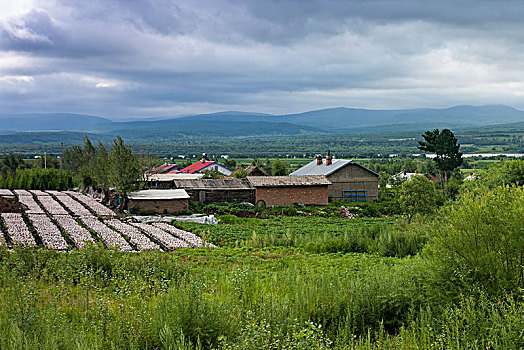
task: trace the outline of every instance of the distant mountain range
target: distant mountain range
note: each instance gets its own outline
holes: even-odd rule
[[[425,130],[435,128],[471,128],[524,122],[524,112],[508,106],[500,105],[488,105],[486,106],[458,106],[442,109],[373,110],[348,108],[333,108],[286,115],[271,115],[258,113],[232,112],[224,112],[155,120],[116,121],[95,116],[65,113],[0,115],[0,143],[29,142],[49,142],[53,140],[67,142],[83,133],[91,133],[104,139],[119,135],[132,141],[167,141],[184,137],[201,137],[220,136],[225,137],[267,135],[292,135],[324,133],[334,133],[341,134]]]

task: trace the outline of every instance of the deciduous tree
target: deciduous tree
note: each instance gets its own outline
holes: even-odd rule
[[[408,222],[410,222],[415,214],[428,214],[433,212],[436,208],[437,197],[438,195],[432,182],[422,175],[415,175],[410,178],[412,179],[401,184],[399,201],[403,212],[408,216]]]

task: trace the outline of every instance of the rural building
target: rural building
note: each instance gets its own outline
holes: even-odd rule
[[[182,169],[182,167],[175,163],[171,164],[165,163],[161,165],[150,170],[150,173],[153,174],[161,174],[170,172],[174,172],[178,171]]]
[[[180,173],[189,173],[187,174],[201,173],[205,171],[212,171],[221,173],[222,175],[229,176],[231,175],[233,171],[222,165],[214,161],[210,161],[203,158],[202,160],[198,161],[187,167],[177,172]]]
[[[254,203],[255,199],[255,192],[248,179],[226,178],[222,179],[194,179],[190,180],[182,179],[174,179],[175,188],[176,188],[185,190],[193,201],[199,201],[204,203],[219,202],[245,202]]]
[[[412,177],[416,175],[422,175],[428,177],[431,182],[435,183],[437,178],[433,175],[420,174],[418,171],[412,172],[403,171],[393,176],[393,180],[396,181],[411,181]]]
[[[134,192],[128,194],[129,201],[128,206],[128,210],[153,211],[160,214],[165,213],[171,213],[185,211],[188,209],[189,203],[189,195],[182,189],[156,189],[152,190],[145,190]]]
[[[199,174],[175,173],[176,174],[168,173],[162,174],[156,174],[148,175],[146,179],[146,187],[150,189],[169,189],[176,188],[173,181],[176,179],[199,179],[203,177],[203,174]]]
[[[378,184],[379,174],[351,160],[333,159],[328,150],[328,155],[324,161],[320,155],[315,159],[301,168],[291,173],[289,177],[308,175],[325,175],[330,182],[329,189],[329,196],[331,200],[360,201],[374,201],[378,199]]]
[[[328,205],[328,187],[332,183],[324,176],[314,176],[251,176],[246,178],[255,189],[255,202],[257,206],[261,206],[266,205],[270,206],[275,205],[288,205],[296,203],[322,205]]]
[[[248,176],[267,176],[267,174],[266,173],[256,166],[250,165],[245,168],[247,172]]]

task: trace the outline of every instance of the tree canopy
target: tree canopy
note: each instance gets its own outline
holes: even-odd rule
[[[440,132],[438,128],[432,131],[426,131],[422,136],[425,141],[418,141],[419,144],[418,149],[425,151],[435,153],[435,157],[434,160],[439,171],[441,185],[442,187],[442,171],[445,175],[445,182],[447,186],[448,173],[452,171],[460,166],[463,162],[462,155],[460,151],[460,144],[457,144],[458,141],[453,132],[448,129],[444,129]]]
[[[425,177],[421,175],[416,175],[411,177],[411,180],[403,182],[400,188],[400,196],[399,200],[402,210],[407,216],[410,222],[415,214],[428,214],[432,212],[436,209],[437,195],[433,183]]]

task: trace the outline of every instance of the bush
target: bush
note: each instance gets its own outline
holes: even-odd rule
[[[433,276],[432,287],[436,292],[453,300],[461,294],[477,295],[481,292],[491,296],[499,295],[505,292],[521,292],[524,285],[524,238],[523,231],[524,223],[524,187],[500,187],[493,190],[478,189],[465,193],[456,203],[442,210],[439,226],[434,226],[434,237],[423,253],[429,264],[429,272]]]

